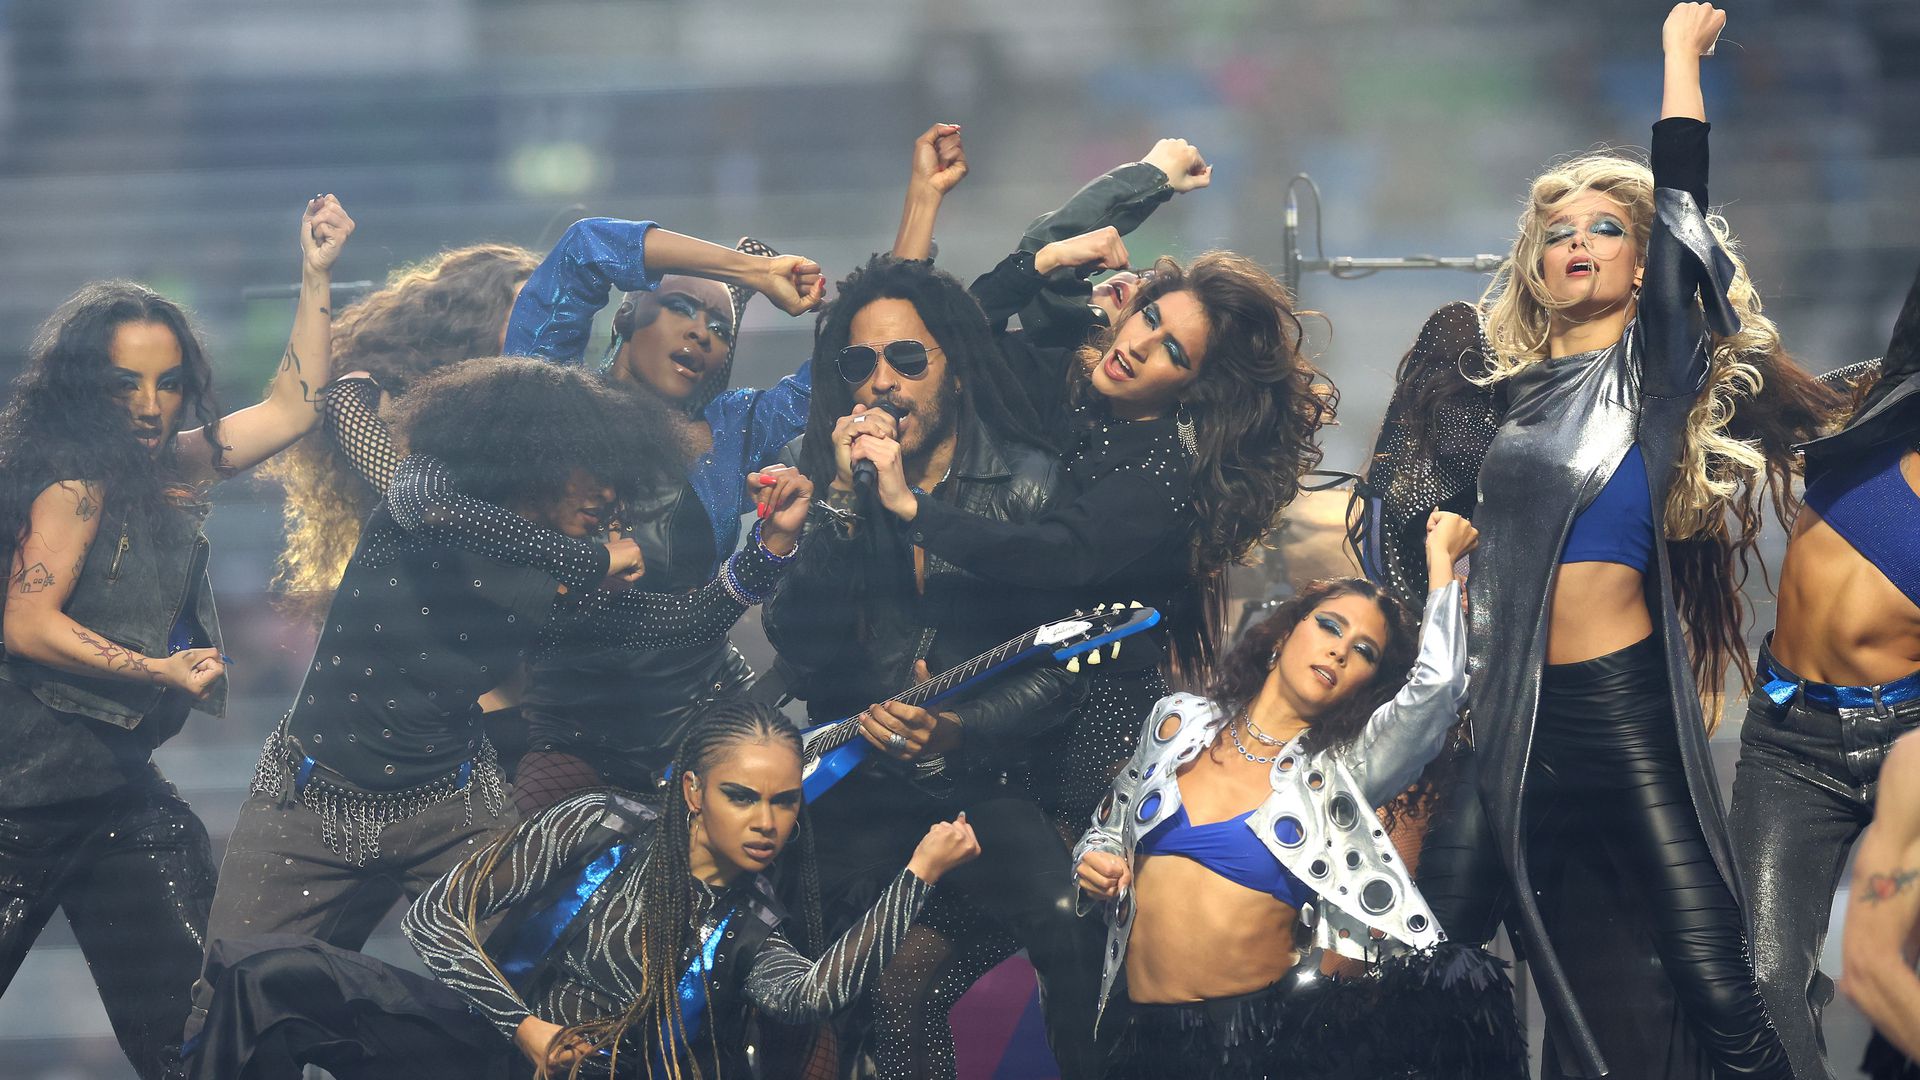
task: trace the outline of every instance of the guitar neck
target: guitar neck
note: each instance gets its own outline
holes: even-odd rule
[[[892,700],[923,708],[940,702],[983,674],[1034,647],[1036,634],[1030,631],[896,695]],[[858,715],[821,726],[806,739],[807,756],[816,758],[850,743],[860,735]]]
[[[1028,632],[1020,637],[1006,642],[896,696],[895,700],[921,707],[943,700],[974,678],[1033,647],[1035,634]]]

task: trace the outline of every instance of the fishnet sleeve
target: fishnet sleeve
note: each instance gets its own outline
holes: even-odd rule
[[[324,425],[329,436],[365,481],[377,492],[386,492],[400,460],[385,422],[378,415],[381,386],[370,377],[341,378],[325,386],[320,393]]]
[[[872,909],[817,960],[809,961],[777,931],[762,946],[746,978],[745,995],[758,1007],[784,1024],[816,1020],[851,1005],[898,952],[914,919],[933,888],[904,868],[877,900]]]
[[[378,414],[380,386],[370,378],[357,377],[337,380],[321,390],[323,419],[329,435],[366,482],[386,496],[389,513],[397,526],[430,542],[546,571],[571,589],[589,590],[605,578],[611,561],[603,544],[574,539],[541,527],[516,513],[461,493],[443,463],[429,455],[399,456],[388,428]]]
[[[542,633],[540,654],[544,656],[579,647],[626,649],[665,649],[697,644],[725,635],[744,612],[771,593],[787,566],[796,558],[799,551],[776,557],[761,544],[758,524],[749,545],[723,562],[720,572],[704,586],[689,593],[596,590],[580,594],[577,599],[562,598],[547,630]]]
[[[1382,499],[1383,550],[1390,587],[1402,601],[1419,607],[1426,597],[1425,520],[1436,507],[1471,516],[1480,468],[1499,422],[1495,392],[1469,380],[1484,370],[1489,352],[1473,305],[1455,301],[1432,314],[1399,368],[1397,383],[1365,479]]]
[[[445,465],[432,455],[412,454],[401,460],[386,491],[387,510],[399,528],[432,542],[515,564],[544,570],[571,589],[584,592],[594,589],[606,576],[611,565],[607,547],[587,539],[577,539],[540,526],[517,513],[460,493]]]

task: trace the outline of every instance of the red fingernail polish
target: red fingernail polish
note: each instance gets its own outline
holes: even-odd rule
[[[757,506],[757,514],[759,518],[763,519],[767,517],[769,512],[769,508],[767,504],[760,502]]]

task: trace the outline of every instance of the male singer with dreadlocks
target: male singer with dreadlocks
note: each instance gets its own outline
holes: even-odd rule
[[[989,855],[954,881],[1028,949],[1045,988],[1050,1038],[1067,1077],[1095,1075],[1091,1016],[1100,942],[1075,920],[1065,844],[1024,789],[1024,759],[1040,737],[1067,720],[1082,686],[1058,668],[1017,669],[937,713],[888,699],[934,672],[953,667],[1070,608],[1058,592],[993,585],[922,550],[919,540],[856,486],[854,465],[872,444],[884,443],[908,482],[942,503],[1010,524],[1032,520],[1065,495],[1063,470],[1036,433],[1030,404],[1000,364],[984,314],[960,282],[927,262],[881,256],[842,281],[816,332],[815,368],[839,375],[816,383],[801,465],[818,486],[831,484],[807,546],[765,612],[765,627],[816,723],[860,714],[867,739],[890,759],[857,769],[819,800],[821,877],[831,926],[850,920],[930,821],[965,808]],[[897,763],[946,754],[954,791],[943,801],[905,777]]]
[[[431,886],[407,914],[403,930],[440,982],[314,942],[285,937],[217,946],[210,971],[220,989],[194,1075],[223,1080],[266,1080],[313,1062],[343,1075],[405,1075],[415,1080],[525,1076],[529,1062],[544,1075],[747,1077],[756,1074],[746,1052],[745,1014],[749,1006],[788,1023],[816,1019],[846,1006],[887,962],[936,881],[980,851],[964,818],[932,825],[868,913],[816,961],[803,952],[820,942],[818,906],[808,905],[805,943],[796,949],[765,874],[804,823],[799,732],[770,706],[730,701],[694,722],[671,765],[678,794],[654,805],[606,790],[573,796],[519,825]],[[483,940],[482,924],[498,916],[505,917]]]

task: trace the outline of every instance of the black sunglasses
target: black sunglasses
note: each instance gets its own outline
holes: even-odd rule
[[[857,386],[865,383],[873,374],[882,355],[892,369],[904,378],[917,379],[924,376],[928,368],[930,352],[942,351],[939,346],[929,346],[915,339],[901,339],[883,343],[879,348],[868,344],[855,344],[844,347],[837,357],[837,368],[843,380],[849,384]]]

